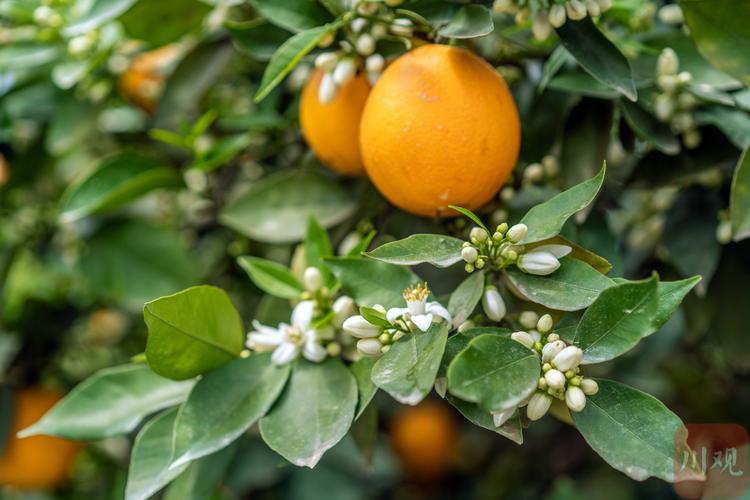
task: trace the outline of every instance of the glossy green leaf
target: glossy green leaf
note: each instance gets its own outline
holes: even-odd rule
[[[713,65],[743,81],[746,85],[750,85],[750,63],[747,56],[750,51],[750,34],[746,22],[750,15],[750,4],[743,0],[714,0],[710,1],[696,0],[680,0],[680,5],[692,37],[702,55],[708,59]]]
[[[350,365],[350,369],[356,381],[358,390],[358,399],[357,408],[355,414],[355,420],[361,416],[367,408],[370,402],[377,392],[377,386],[373,383],[371,378],[372,368],[375,363],[375,358],[363,357]]]
[[[304,242],[304,246],[306,265],[319,268],[323,275],[325,284],[329,286],[333,285],[332,274],[323,260],[333,256],[333,248],[327,231],[319,224],[315,218],[311,217],[308,221],[307,231]]]
[[[576,330],[574,341],[584,352],[582,364],[591,364],[610,360],[626,352],[635,346],[641,338],[650,334],[656,321],[655,316],[657,312],[658,296],[657,288],[658,280],[656,275],[647,280],[617,284],[601,292],[598,298],[584,313]]]
[[[730,201],[730,216],[733,238],[737,242],[750,236],[750,147],[748,147],[742,155],[736,166],[732,182]]]
[[[316,364],[301,360],[294,365],[291,376],[286,388],[271,412],[260,420],[260,432],[266,444],[293,464],[299,466],[314,467],[326,451],[340,441],[346,434],[353,420],[357,403],[357,384],[351,373],[339,359],[329,358],[323,362]]]
[[[702,279],[699,275],[681,280],[665,282],[658,282],[657,290],[658,296],[657,310],[655,314],[651,331],[648,335],[657,331],[669,320],[684,298]]]
[[[211,370],[235,358],[243,349],[245,335],[241,318],[225,291],[215,287],[203,285],[190,288],[178,293],[151,301],[144,305],[144,316],[149,332],[145,353],[148,361],[154,371],[166,377],[179,380],[193,377]]]
[[[494,28],[491,12],[488,8],[482,5],[473,4],[469,4],[461,7],[452,19],[447,23],[437,28],[437,33],[441,36],[449,38],[460,39],[474,38],[486,35],[492,32]]]
[[[592,304],[602,291],[614,284],[612,280],[599,272],[586,263],[570,257],[560,259],[561,266],[558,270],[547,276],[537,276],[524,273],[516,268],[507,268],[507,276],[511,284],[525,297],[531,301],[553,309],[565,311],[573,311],[585,308]]]
[[[132,450],[125,493],[125,500],[146,500],[156,493],[178,476],[185,470],[187,464],[174,468],[169,468],[170,463],[172,432],[177,413],[176,407],[161,414],[145,424],[136,437]]]
[[[609,39],[601,33],[589,16],[579,21],[569,21],[556,30],[563,45],[568,51],[588,73],[601,82],[618,91],[632,101],[636,101],[637,93],[630,65],[627,59]]]
[[[86,11],[82,16],[67,24],[62,31],[66,37],[70,37],[85,34],[94,30],[109,21],[115,19],[126,11],[138,1],[136,0],[94,0],[88,3]]]
[[[216,453],[191,463],[166,489],[163,496],[163,500],[204,500],[211,497],[220,485],[230,463],[237,453],[237,444],[227,447]]]
[[[143,418],[162,409],[178,404],[184,400],[193,385],[193,381],[177,382],[158,376],[148,366],[141,364],[129,364],[100,370],[77,386],[32,426],[24,430],[20,435],[27,436],[43,434],[73,439],[96,440],[129,433],[136,428]]]
[[[668,481],[674,481],[675,465],[675,457],[681,457],[683,453],[675,451],[675,443],[679,443],[687,437],[687,432],[681,420],[662,403],[650,395],[619,383],[607,380],[597,380],[600,389],[596,395],[587,397],[587,404],[580,413],[571,412],[576,426],[590,446],[611,466],[638,481],[642,481],[652,476]]]
[[[456,408],[464,417],[475,425],[496,433],[511,440],[517,444],[523,444],[523,429],[519,414],[517,413],[503,424],[499,427],[496,427],[491,413],[484,410],[476,404],[448,395],[446,398],[452,406]]]
[[[680,142],[667,124],[660,122],[653,116],[636,104],[628,101],[620,100],[619,105],[624,117],[628,124],[641,139],[651,144],[660,151],[666,154],[674,155],[680,152]]]
[[[302,240],[306,232],[308,219],[312,216],[325,228],[329,228],[347,219],[356,210],[356,203],[351,193],[337,182],[319,173],[304,172],[284,173],[269,176],[258,182],[248,192],[236,199],[225,208],[220,215],[220,221],[225,225],[252,239],[272,243],[288,243]]]
[[[710,124],[720,129],[729,140],[738,148],[743,150],[750,147],[750,114],[742,110],[723,106],[713,105],[714,106],[704,107],[695,111],[695,119],[700,124]]]
[[[471,274],[465,279],[461,283],[451,295],[448,304],[448,311],[450,312],[454,326],[459,326],[466,321],[474,310],[481,299],[484,290],[485,276],[483,272],[476,272]]]
[[[464,241],[450,236],[435,234],[415,234],[403,239],[387,243],[367,253],[369,257],[385,262],[402,265],[415,265],[423,263],[428,263],[441,268],[448,267],[462,260],[461,252]]]
[[[264,353],[232,361],[207,374],[197,382],[186,401],[181,405],[174,428],[172,468],[213,453],[227,446],[241,436],[250,426],[267,413],[281,392],[289,374],[289,365],[278,367],[271,363],[270,354]]]
[[[607,275],[612,269],[612,264],[605,258],[589,250],[566,238],[559,235],[547,240],[543,240],[527,246],[528,249],[532,249],[538,246],[553,244],[557,244],[570,246],[572,250],[569,256],[586,263],[601,273]]]
[[[321,25],[330,21],[331,17],[324,7],[316,0],[275,0],[271,2],[263,0],[249,0],[249,3],[264,17],[272,23],[282,28],[295,32],[307,30]]]
[[[278,27],[268,22],[264,19],[257,19],[246,23],[234,22],[229,22],[225,23],[225,27],[229,32],[236,46],[242,51],[254,58],[261,61],[268,61],[276,51],[291,35],[287,30]]]
[[[483,334],[472,339],[464,349],[451,362],[447,372],[448,380],[448,391],[453,395],[466,401],[478,404],[484,411],[502,411],[515,407],[533,393],[537,386],[541,370],[538,354],[509,338],[491,334]]]
[[[198,29],[206,16],[211,10],[210,6],[198,0],[162,0],[158,1],[139,1],[119,18],[128,37],[145,41],[153,47],[160,47],[175,41],[184,35]]]
[[[135,152],[125,152],[112,155],[101,161],[94,171],[77,184],[72,185],[63,196],[61,211],[61,219],[66,222],[77,220],[83,217],[115,209],[157,188],[182,186],[182,179],[176,171],[151,158]]]
[[[387,308],[397,306],[401,307],[405,304],[402,294],[407,287],[419,281],[418,277],[407,268],[391,264],[365,259],[348,257],[327,259],[326,262],[341,283],[345,293],[353,298],[358,304],[371,307],[376,304],[380,304]]]
[[[378,359],[372,370],[372,380],[377,386],[385,391],[402,404],[415,405],[424,399],[431,390],[434,384],[445,348],[448,334],[448,327],[443,321],[432,325],[427,331],[408,334],[393,344],[388,352]]]
[[[549,200],[534,207],[525,214],[521,221],[528,226],[528,233],[521,243],[526,244],[544,240],[558,235],[568,218],[589,205],[594,199],[602,186],[607,166],[603,166],[598,175],[555,196]]]
[[[275,262],[256,257],[248,256],[242,256],[237,259],[239,264],[245,271],[256,286],[267,293],[280,298],[289,299],[298,299],[304,290],[302,285],[287,267]]]
[[[489,230],[475,213],[468,209],[454,205],[449,205],[449,209],[450,208],[460,213],[465,216],[471,220],[475,223],[481,228],[485,229],[489,235],[493,234]]]

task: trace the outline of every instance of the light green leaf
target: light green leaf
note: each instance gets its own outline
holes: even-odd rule
[[[177,382],[163,378],[153,372],[148,366],[141,364],[129,364],[100,370],[76,387],[32,426],[22,431],[22,437],[43,434],[72,439],[96,440],[129,433],[136,428],[143,418],[162,409],[178,404],[184,400],[193,385],[193,381]]]
[[[228,205],[221,213],[220,220],[223,224],[255,240],[271,243],[289,243],[302,240],[306,232],[309,217],[315,217],[322,227],[329,228],[347,219],[356,210],[356,203],[351,193],[337,182],[319,173],[302,171],[291,173],[282,173],[270,176],[258,182],[246,193]]]
[[[638,481],[642,481],[652,476],[668,481],[674,481],[675,457],[682,457],[682,452],[675,450],[675,443],[681,444],[687,436],[687,432],[681,420],[662,403],[650,395],[619,383],[607,380],[597,380],[600,389],[596,395],[587,397],[587,404],[581,413],[571,412],[576,426],[590,446],[611,466]]]
[[[666,154],[673,155],[678,154],[681,148],[679,141],[668,125],[658,121],[655,117],[636,104],[625,100],[620,100],[619,105],[624,117],[628,124],[641,139],[651,144],[660,151]]]
[[[137,436],[133,446],[125,491],[125,500],[146,500],[163,488],[184,471],[187,465],[169,469],[170,463],[172,431],[177,413],[176,407],[161,414],[145,424]]]
[[[62,32],[67,37],[71,37],[88,33],[94,30],[107,22],[116,18],[125,12],[138,1],[136,0],[93,0],[89,5],[88,10],[81,17],[66,25]]]
[[[520,222],[528,225],[528,233],[521,243],[526,244],[544,240],[558,235],[568,218],[589,205],[594,199],[602,186],[606,169],[606,164],[596,176],[573,187],[534,207],[526,213]]]
[[[153,159],[134,152],[121,152],[108,157],[101,161],[94,171],[80,182],[70,187],[62,197],[61,219],[66,222],[77,220],[86,216],[116,209],[152,190],[159,188],[182,186],[182,180],[176,171]]]
[[[454,205],[449,205],[449,209],[450,208],[460,213],[468,218],[478,225],[481,228],[486,230],[489,236],[493,234],[484,224],[481,220],[475,213],[468,209]]]
[[[637,101],[637,92],[629,62],[613,43],[599,31],[589,16],[579,21],[569,21],[556,30],[563,45],[568,51],[588,73],[601,82],[618,91],[632,101]]]
[[[658,304],[657,279],[655,274],[647,280],[617,284],[601,292],[598,298],[584,313],[576,330],[574,341],[584,352],[582,364],[594,364],[612,359],[626,352],[635,346],[641,338],[652,333]]]
[[[424,399],[433,387],[445,348],[448,334],[448,326],[443,322],[433,324],[426,332],[420,332],[409,334],[392,344],[390,350],[377,360],[372,370],[372,380],[377,386],[385,391],[402,404],[415,405]]]
[[[405,305],[402,293],[406,288],[419,281],[418,277],[408,269],[403,267],[367,259],[346,257],[342,258],[325,259],[327,264],[342,284],[343,291],[354,299],[358,304],[371,307],[379,303],[386,308]]]
[[[171,467],[176,467],[220,450],[236,440],[254,423],[268,411],[281,392],[289,374],[289,366],[278,367],[272,364],[268,353],[252,355],[248,358],[234,360],[207,374],[197,382],[186,401],[181,405],[174,428],[173,443],[173,458]]]
[[[377,386],[373,383],[371,378],[372,368],[375,363],[375,358],[363,357],[350,365],[350,369],[357,383],[358,391],[358,401],[354,419],[357,420],[364,412],[377,391]]]
[[[319,26],[331,20],[331,17],[324,7],[316,0],[275,0],[272,2],[261,0],[249,0],[249,3],[264,17],[274,24],[289,31],[298,32]]]
[[[448,304],[448,311],[450,312],[454,326],[459,326],[466,321],[474,310],[481,299],[484,290],[485,276],[483,272],[476,272],[469,275],[456,289],[450,296]]]
[[[387,243],[365,254],[374,259],[393,264],[404,265],[415,265],[423,263],[428,263],[441,268],[448,267],[462,260],[461,252],[464,241],[450,236],[434,234],[414,234],[404,239]]]
[[[307,266],[317,267],[323,275],[324,281],[329,287],[333,285],[333,278],[330,271],[325,263],[323,259],[333,256],[333,250],[329,236],[327,232],[317,221],[313,216],[308,221],[308,225],[304,243],[305,257]]]
[[[690,30],[690,34],[702,55],[718,68],[742,80],[746,85],[750,85],[750,62],[746,56],[750,51],[750,34],[746,22],[750,15],[750,4],[743,0],[713,0],[709,2],[702,0],[680,0],[680,6],[684,14],[685,20]]]
[[[491,431],[509,439],[517,444],[523,444],[523,429],[518,412],[499,427],[495,426],[491,413],[484,410],[474,403],[468,402],[453,396],[447,395],[448,402],[458,410],[464,417],[475,425]]]
[[[491,13],[488,8],[482,5],[472,4],[461,7],[451,21],[442,26],[438,27],[437,32],[440,36],[457,39],[465,39],[478,37],[486,35],[493,31],[494,25]]]
[[[732,231],[734,241],[740,241],[750,236],[750,146],[743,153],[736,167],[732,182],[730,200],[730,215]]]
[[[226,292],[216,287],[204,285],[189,288],[181,292],[154,300],[144,305],[144,316],[149,332],[145,354],[148,361],[154,371],[166,377],[179,380],[190,378],[211,370],[235,358],[242,351],[245,337],[242,321]]]
[[[549,276],[537,276],[524,273],[516,268],[510,268],[506,270],[509,281],[524,297],[531,301],[553,309],[565,311],[573,311],[585,308],[592,304],[603,290],[613,285],[613,281],[584,262],[567,256],[560,261],[561,267]]]
[[[476,403],[485,411],[503,411],[517,406],[535,391],[537,386],[541,369],[538,355],[534,352],[511,339],[503,336],[491,334],[484,334],[476,337],[469,342],[466,348],[455,357],[448,368],[448,390],[451,394],[469,402]]]
[[[245,271],[256,286],[267,293],[280,298],[289,299],[298,299],[304,290],[302,285],[291,272],[288,268],[278,263],[257,257],[247,256],[242,256],[237,259],[239,264]]]
[[[289,383],[271,412],[260,420],[260,434],[269,447],[297,466],[314,467],[326,451],[340,441],[346,434],[353,420],[357,403],[357,384],[351,373],[339,359],[329,358],[320,364],[316,364],[301,360],[294,365]]]
[[[205,457],[190,464],[166,489],[163,496],[163,500],[203,500],[211,498],[221,483],[230,463],[237,453],[237,445],[233,444],[212,455]]]

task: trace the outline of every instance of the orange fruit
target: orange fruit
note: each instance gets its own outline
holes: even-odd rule
[[[454,413],[441,404],[428,401],[413,407],[404,407],[394,418],[391,428],[394,449],[401,460],[406,470],[411,474],[422,479],[432,479],[440,476],[447,471],[453,459],[457,449],[457,429]]]
[[[167,71],[183,51],[179,45],[168,45],[157,49],[140,54],[133,59],[130,65],[120,78],[119,83],[120,92],[126,98],[148,113],[153,113],[158,103],[158,98],[163,89]]]
[[[17,433],[34,423],[62,398],[61,394],[39,388],[29,388],[18,391],[15,400],[15,416],[8,442],[0,458],[0,485],[12,486],[23,489],[51,489],[61,484],[67,477],[80,445],[74,441],[48,436],[37,436],[21,439],[16,437]]]
[[[359,147],[359,131],[361,116],[371,88],[366,76],[359,74],[348,83],[340,88],[335,98],[328,104],[321,103],[318,97],[318,91],[323,75],[323,70],[316,69],[303,89],[299,109],[299,118],[303,134],[309,146],[323,163],[340,174],[353,176],[365,174]]]
[[[464,49],[450,46],[429,44],[407,53],[388,66],[372,90],[365,106],[360,127],[360,147],[366,171],[375,185],[386,198],[401,209],[423,216],[453,216],[458,214],[447,207],[452,204],[475,210],[491,199],[508,178],[516,162],[520,146],[520,121],[512,96],[502,77],[485,61]]]

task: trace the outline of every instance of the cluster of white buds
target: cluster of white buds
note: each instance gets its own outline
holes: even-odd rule
[[[540,8],[533,16],[526,0],[494,0],[494,10],[499,13],[514,14],[517,25],[526,24],[531,18],[532,24],[532,33],[537,40],[545,40],[550,36],[552,29],[561,27],[567,20],[578,21],[588,16],[598,17],[612,6],[612,0],[550,0],[549,8]]]
[[[524,245],[519,245],[528,232],[528,227],[524,224],[516,224],[510,227],[504,222],[497,226],[494,233],[490,235],[484,228],[474,227],[470,233],[470,240],[463,244],[461,255],[465,263],[465,270],[469,273],[486,267],[496,271],[511,265],[515,265],[522,271],[528,274],[541,275],[548,275],[556,271],[560,266],[559,259],[569,254],[572,249],[566,245],[551,244],[528,248]]]
[[[651,250],[658,244],[664,231],[667,213],[673,205],[679,193],[678,189],[674,187],[664,187],[653,190],[637,191],[633,190],[626,193],[623,197],[622,210],[613,214],[612,221],[613,227],[617,233],[624,235],[624,240],[627,247],[633,250]]]
[[[387,310],[381,305],[377,304],[367,311],[361,310],[362,314],[351,316],[343,322],[343,330],[358,339],[356,347],[360,354],[367,356],[378,356],[387,352],[392,344],[408,334],[422,332],[426,332],[433,323],[444,321],[450,324],[452,315],[441,305],[436,301],[428,302],[430,291],[426,284],[415,285],[406,289],[403,294],[407,307],[403,308],[395,307]]]
[[[357,1],[352,6],[353,14],[350,20],[342,29],[344,38],[339,44],[339,50],[321,53],[315,60],[315,66],[325,72],[319,88],[319,99],[324,105],[334,100],[340,88],[350,82],[356,75],[358,70],[363,70],[372,85],[376,82],[384,69],[386,61],[384,56],[377,52],[377,41],[390,36],[409,38],[413,35],[414,23],[409,19],[396,17],[392,8],[401,4],[404,0],[372,1]],[[319,44],[323,49],[332,43],[336,34],[332,33]]]
[[[537,184],[547,182],[555,179],[559,174],[560,168],[558,159],[552,155],[547,155],[542,158],[541,162],[536,162],[528,164],[524,169],[522,178],[524,184]]]
[[[580,366],[583,356],[582,350],[577,346],[569,345],[557,334],[553,332],[554,323],[550,314],[545,314],[540,317],[531,310],[521,314],[519,321],[529,331],[516,331],[510,337],[539,355],[543,375],[538,382],[537,389],[528,401],[526,413],[528,418],[533,421],[539,419],[546,414],[555,398],[563,401],[571,411],[580,412],[585,408],[586,397],[597,393],[599,385],[592,379],[584,378],[580,371]]]
[[[698,99],[688,88],[693,76],[687,71],[679,71],[679,58],[673,49],[668,47],[663,49],[658,58],[656,71],[657,79],[657,86],[660,91],[654,98],[654,112],[658,120],[669,124],[674,131],[681,134],[683,142],[687,148],[692,149],[698,146],[701,141],[701,135],[692,113],[699,103]]]

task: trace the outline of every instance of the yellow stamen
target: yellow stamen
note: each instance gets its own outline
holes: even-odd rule
[[[426,282],[423,283],[418,283],[409,287],[404,290],[403,295],[404,299],[408,302],[421,302],[427,299],[431,292],[428,287]]]

